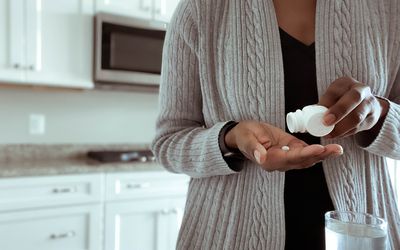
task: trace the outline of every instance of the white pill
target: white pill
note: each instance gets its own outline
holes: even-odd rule
[[[281,150],[282,149],[284,151],[288,151],[291,149],[287,146],[282,146]]]

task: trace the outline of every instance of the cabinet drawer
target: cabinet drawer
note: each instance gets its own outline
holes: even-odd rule
[[[101,201],[103,174],[91,174],[89,175],[79,175],[36,177],[0,179],[0,211],[28,208],[36,208],[57,205],[65,205],[91,203]]]
[[[160,196],[171,195],[184,196],[187,192],[188,185],[190,178],[184,175],[173,174],[166,172],[154,172],[150,173],[132,173],[126,174],[122,173],[108,174],[106,177],[106,200],[116,200],[136,198],[156,197]]]
[[[81,206],[53,209],[33,210],[26,212],[14,212],[8,213],[6,212],[0,213],[0,249],[9,250],[81,250],[95,250],[100,249],[101,217],[101,209],[100,205],[92,205],[90,206]]]

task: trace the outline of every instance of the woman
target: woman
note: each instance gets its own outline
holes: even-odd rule
[[[326,211],[336,209],[371,213],[385,218],[389,225],[389,244],[392,249],[400,249],[400,221],[384,157],[400,158],[400,77],[396,78],[400,62],[400,2],[395,0],[374,1],[330,0],[325,1],[305,0],[299,1],[279,0],[182,0],[169,27],[165,41],[160,98],[160,112],[157,123],[157,133],[152,148],[159,161],[170,171],[187,174],[191,177],[186,207],[177,247],[181,249],[324,249],[323,215]],[[327,137],[319,138],[285,132],[285,113],[316,102],[329,108],[324,118],[326,125],[335,124],[335,128]],[[282,150],[281,146],[289,146],[289,151]]]

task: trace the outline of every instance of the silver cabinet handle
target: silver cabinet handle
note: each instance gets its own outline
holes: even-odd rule
[[[21,65],[18,63],[16,63],[12,66],[16,69],[20,69]]]
[[[77,234],[73,231],[69,231],[69,232],[58,234],[52,234],[50,235],[50,239],[56,240],[57,239],[62,239],[74,237]]]
[[[52,192],[57,194],[62,193],[73,193],[77,191],[76,187],[66,187],[64,188],[54,188],[52,191]]]
[[[126,183],[126,188],[131,189],[138,189],[149,188],[151,186],[150,183],[128,183],[127,185]]]
[[[166,215],[170,213],[170,210],[166,209],[163,209],[159,212],[163,215]]]
[[[29,70],[34,71],[35,69],[36,68],[32,65],[31,65],[27,67],[28,69]]]
[[[179,211],[178,208],[168,209],[164,208],[166,209],[163,209],[159,212],[163,215],[174,214],[178,214]]]

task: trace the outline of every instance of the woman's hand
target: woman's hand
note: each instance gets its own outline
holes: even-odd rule
[[[309,145],[302,141],[278,128],[268,124],[255,121],[241,121],[225,135],[225,141],[226,145],[231,148],[238,148],[248,159],[252,160],[261,165],[264,170],[271,171],[277,170],[280,171],[286,171],[292,169],[298,169],[310,167],[319,162],[331,156],[337,156],[342,154],[343,150],[341,146],[336,144],[331,144],[326,146],[318,145]],[[288,152],[282,149],[283,145],[289,147]]]
[[[329,109],[325,115],[324,120],[325,125],[331,125],[335,124],[335,129],[326,137],[329,138],[346,137],[357,133],[361,131],[369,130],[375,126],[379,120],[387,114],[389,104],[384,100],[378,98],[373,95],[370,88],[352,78],[347,77],[343,77],[334,81],[328,88],[324,95],[320,99],[319,104],[325,106]]]

